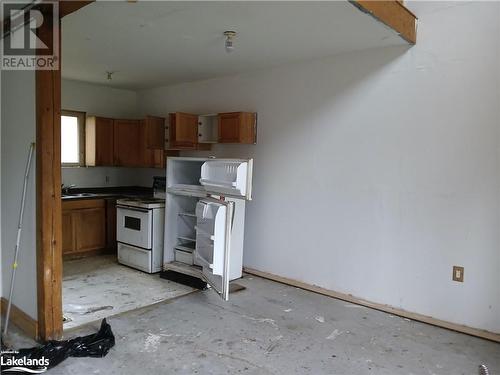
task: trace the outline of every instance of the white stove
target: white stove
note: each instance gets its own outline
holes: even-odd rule
[[[154,184],[154,197],[136,197],[117,199],[117,232],[118,262],[125,265],[150,273],[160,272],[162,268],[164,237],[165,203],[165,178],[159,178],[155,177]]]

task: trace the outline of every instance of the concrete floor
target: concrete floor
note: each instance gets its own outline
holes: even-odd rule
[[[190,293],[195,289],[160,278],[158,274],[150,274],[119,264],[114,255],[102,255],[65,261],[63,265],[63,315],[70,319],[64,323],[64,329],[72,328],[110,316],[156,303]]]
[[[239,282],[248,289],[232,294],[229,302],[224,302],[211,290],[194,293],[178,299],[111,317],[109,321],[116,336],[116,345],[105,358],[70,358],[49,372],[53,375],[65,374],[260,374],[433,374],[442,375],[477,374],[477,366],[483,363],[489,366],[491,374],[500,374],[500,344],[495,343],[412,321],[248,275]],[[68,337],[95,332],[99,324],[94,323],[64,333]]]

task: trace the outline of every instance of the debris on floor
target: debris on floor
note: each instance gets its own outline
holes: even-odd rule
[[[41,346],[31,348],[15,350],[2,350],[1,367],[1,372],[6,374],[13,373],[27,372],[32,373],[40,373],[56,366],[69,357],[104,357],[115,344],[115,338],[109,324],[103,319],[99,330],[97,333],[68,340],[60,341],[49,341]]]

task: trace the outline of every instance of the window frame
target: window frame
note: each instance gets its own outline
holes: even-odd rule
[[[79,162],[75,163],[66,163],[61,161],[61,167],[66,167],[70,168],[79,167],[85,167],[86,163],[86,158],[85,151],[86,145],[85,134],[86,112],[71,110],[61,110],[61,127],[62,125],[62,116],[77,117],[78,124],[79,158]],[[61,150],[62,148],[62,142],[61,144]]]

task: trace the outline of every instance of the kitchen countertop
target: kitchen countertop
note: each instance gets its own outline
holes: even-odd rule
[[[61,197],[64,202],[64,200],[95,199],[117,198],[130,197],[153,197],[153,188],[134,186],[120,186],[118,187],[103,187],[81,188],[69,188],[67,193],[63,193]]]

